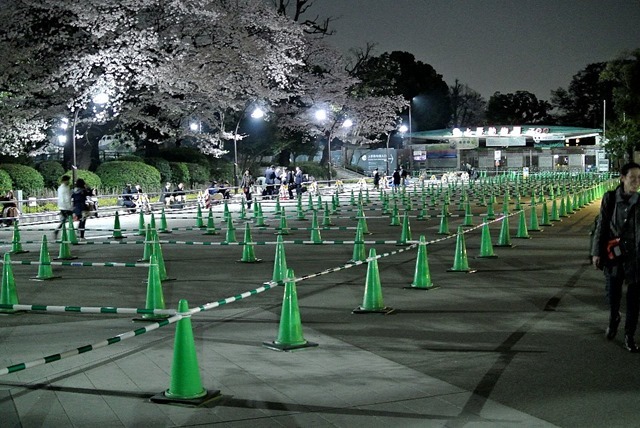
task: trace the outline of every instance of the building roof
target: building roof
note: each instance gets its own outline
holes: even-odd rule
[[[512,140],[517,139],[531,139],[535,142],[558,141],[564,141],[568,139],[574,139],[592,137],[598,136],[602,133],[602,129],[561,126],[539,125],[506,125],[502,126],[495,126],[475,127],[446,129],[417,132],[405,135],[405,140],[410,137],[412,141],[419,140],[415,142],[424,144],[425,140],[434,140],[436,141],[467,138]]]

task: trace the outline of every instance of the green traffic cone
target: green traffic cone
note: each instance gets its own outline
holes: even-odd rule
[[[328,205],[328,202],[324,203],[323,219],[322,226],[325,227],[329,227],[334,225],[330,217],[330,213]]]
[[[399,215],[397,203],[396,204],[394,200],[394,205],[392,210],[391,221],[390,226],[400,226],[401,224],[399,219]]]
[[[356,236],[355,236],[353,252],[351,260],[348,262],[358,262],[365,261],[366,257],[365,246],[363,236],[362,229],[360,225],[358,225],[356,231]]]
[[[352,311],[353,314],[377,313],[389,314],[394,309],[384,306],[383,302],[381,285],[377,261],[376,251],[372,247],[369,254],[364,296],[362,305]]]
[[[208,214],[206,231],[203,235],[216,235],[218,232],[216,230],[214,222],[214,218],[212,210],[210,206]]]
[[[280,217],[280,223],[278,227],[276,228],[277,232],[274,234],[279,235],[286,235],[290,234],[290,231],[287,224],[287,221],[284,207],[281,208]]]
[[[543,199],[542,206],[542,211],[541,215],[540,226],[551,226],[552,224],[549,217],[547,201]]]
[[[445,235],[450,235],[448,219],[449,215],[448,211],[447,206],[445,203],[442,208],[440,224],[438,234]]]
[[[279,194],[276,198],[276,202],[274,211],[274,215],[277,216],[281,214],[281,206],[280,202],[280,198]]]
[[[158,229],[158,233],[173,233],[168,228],[164,207],[163,206],[161,213],[160,224],[160,228]]]
[[[254,247],[254,243],[252,240],[250,225],[249,223],[245,223],[244,240],[242,258],[238,261],[245,263],[256,263],[262,260],[255,257]],[[282,210],[284,211],[283,207]],[[284,212],[283,213],[284,218]]]
[[[145,236],[146,234],[146,228],[145,223],[144,214],[142,210],[141,209],[139,213],[138,226],[138,235],[141,236]]]
[[[526,220],[524,210],[520,210],[519,219],[519,225],[517,233],[515,237],[521,239],[530,239],[530,235],[528,234],[528,230],[526,224]]]
[[[112,238],[115,239],[123,239],[124,237],[122,234],[118,212],[116,211],[115,213],[113,231]]]
[[[470,202],[467,200],[465,204],[465,213],[463,225],[464,226],[466,227],[473,226],[473,216],[470,205]]]
[[[163,282],[173,280],[176,278],[170,278],[168,277],[161,246],[158,236],[155,230],[151,229],[152,249],[152,253],[150,254],[155,254],[157,258],[158,267],[160,279]]]
[[[411,289],[419,289],[428,290],[436,287],[432,283],[428,261],[426,240],[424,235],[421,234],[418,247],[418,254],[416,259],[416,263],[413,282],[410,287],[404,287]]]
[[[367,235],[370,234],[367,223],[366,218],[361,204],[358,211],[357,219],[358,217],[358,225],[361,226],[363,235]]]
[[[512,246],[510,238],[509,217],[504,215],[502,222],[501,229],[498,241],[496,245],[498,247],[510,247]]]
[[[297,201],[297,208],[296,206],[297,212],[297,220],[303,221],[301,220],[306,220],[304,211],[302,208],[302,201],[300,196],[298,196]]]
[[[447,272],[464,272],[468,273],[475,272],[474,270],[470,269],[468,262],[467,253],[464,236],[463,230],[462,226],[458,226],[457,235],[455,254],[453,266]]]
[[[221,394],[219,390],[207,391],[202,385],[191,321],[187,300],[181,299],[178,305],[178,313],[185,314],[176,324],[173,358],[171,370],[171,380],[169,389],[151,398],[151,401],[159,403],[172,403],[189,404],[197,406]]]
[[[312,196],[309,192],[307,206],[307,211],[314,211],[315,207],[314,208],[314,203],[312,197]]]
[[[284,286],[285,287],[282,307],[278,335],[276,340],[271,342],[263,342],[263,345],[273,350],[286,351],[317,346],[317,343],[308,342],[305,338],[304,340],[295,283],[295,277],[292,269],[288,268]]]
[[[266,226],[262,209],[260,203],[256,202],[254,206],[255,206],[254,213],[255,217],[255,226],[258,227],[264,227]]]
[[[283,239],[281,235],[278,235],[277,239],[272,280],[274,282],[280,282],[284,281],[287,272],[287,268],[286,257],[284,249]]]
[[[66,226],[63,222],[62,227],[61,238],[59,250],[59,254],[56,260],[72,260],[78,258],[72,256],[70,250],[70,243],[68,239],[68,235],[67,233]]]
[[[233,222],[232,216],[229,214],[227,222],[227,226],[226,237],[225,242],[229,243],[234,242],[238,242],[236,241],[235,228]]]
[[[317,218],[317,211],[313,209],[312,218],[312,225],[311,236],[310,240],[315,244],[322,244],[322,240]]]
[[[556,222],[561,220],[560,218],[556,200],[555,197],[552,201],[551,213],[550,217],[550,221]]]
[[[536,207],[535,203],[531,205],[530,220],[528,230],[531,231],[541,231],[539,224]]]
[[[4,260],[2,272],[2,281],[0,291],[0,304],[7,305],[19,305],[17,292],[11,264],[10,253],[4,253]],[[17,311],[11,309],[0,309],[0,312],[5,313],[13,313]]]
[[[196,211],[196,220],[195,227],[198,228],[205,228],[204,223],[202,215],[202,211],[200,206],[198,203]]]
[[[480,253],[477,258],[495,258],[497,257],[494,253],[490,232],[489,225],[486,219],[482,226],[481,239]]]
[[[403,218],[402,228],[400,240],[398,241],[396,245],[408,245],[407,241],[411,241],[412,239],[410,226],[408,214],[409,213],[405,212]]]
[[[226,222],[227,222],[230,216],[230,211],[229,209],[227,200],[225,198],[223,205],[223,221]]]
[[[151,255],[153,251],[153,247],[154,243],[152,237],[151,228],[150,224],[147,224],[146,229],[145,239],[144,240],[143,255],[141,259],[138,259],[138,262],[149,262]]]
[[[37,276],[30,279],[37,280],[48,280],[56,278],[59,278],[59,276],[54,276],[52,270],[51,261],[48,250],[48,245],[46,235],[43,235],[40,254],[38,270]]]
[[[73,216],[69,216],[68,219],[68,238],[71,245],[78,245],[79,242],[77,236],[76,232],[74,227]]]
[[[161,282],[157,254],[152,254],[150,258],[147,284],[145,308],[149,310],[162,309],[166,309]],[[165,315],[158,315],[151,313],[147,314],[143,314],[141,318],[135,318],[134,320],[138,321],[142,320],[147,321],[160,321],[168,317]]]
[[[17,254],[26,253],[29,251],[24,250],[22,246],[21,240],[20,229],[19,231],[18,220],[14,221],[13,233],[12,244],[12,248],[10,251],[11,254]]]

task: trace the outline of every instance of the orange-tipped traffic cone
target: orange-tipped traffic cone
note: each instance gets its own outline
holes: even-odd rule
[[[376,251],[372,247],[369,254],[364,296],[362,305],[352,311],[354,314],[377,313],[389,314],[394,309],[384,306],[383,302],[381,285],[377,261]]]
[[[183,299],[179,301],[178,312],[185,315],[176,324],[173,359],[171,370],[171,380],[169,389],[158,395],[151,397],[151,401],[164,404],[171,403],[187,404],[197,406],[220,395],[220,390],[207,391],[202,385],[189,310],[187,301]]]
[[[58,276],[54,276],[52,271],[51,260],[49,255],[46,235],[43,235],[41,247],[39,263],[37,276],[30,279],[37,280],[48,280],[56,278],[61,278]]]
[[[273,350],[286,351],[303,348],[317,346],[317,343],[308,342],[303,336],[295,283],[295,277],[292,269],[288,269],[284,285],[285,287],[278,335],[276,340],[271,342],[263,342],[263,345]]]

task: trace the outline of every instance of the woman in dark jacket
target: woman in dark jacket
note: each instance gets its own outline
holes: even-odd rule
[[[636,163],[628,163],[621,168],[621,183],[615,190],[605,193],[601,203],[599,220],[594,232],[594,237],[592,261],[595,267],[604,270],[607,298],[610,308],[609,324],[606,330],[606,337],[609,341],[615,338],[620,321],[620,306],[623,282],[627,283],[624,348],[631,352],[639,351],[634,339],[640,310],[640,263],[638,259],[640,244],[640,212],[638,205],[640,182],[640,165]]]
[[[87,206],[87,200],[91,193],[87,188],[83,179],[77,179],[75,188],[74,188],[71,196],[73,208],[73,214],[79,223],[78,228],[80,235],[80,239],[84,240],[86,220],[90,213]]]

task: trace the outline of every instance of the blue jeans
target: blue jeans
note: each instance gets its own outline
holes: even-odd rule
[[[619,315],[624,279],[623,267],[619,266],[617,275],[612,275],[606,267],[605,270],[605,284],[607,301],[610,307],[610,320],[616,319]],[[627,285],[626,303],[625,330],[625,335],[633,337],[636,331],[638,321],[640,306],[640,287],[638,283],[632,283]]]

